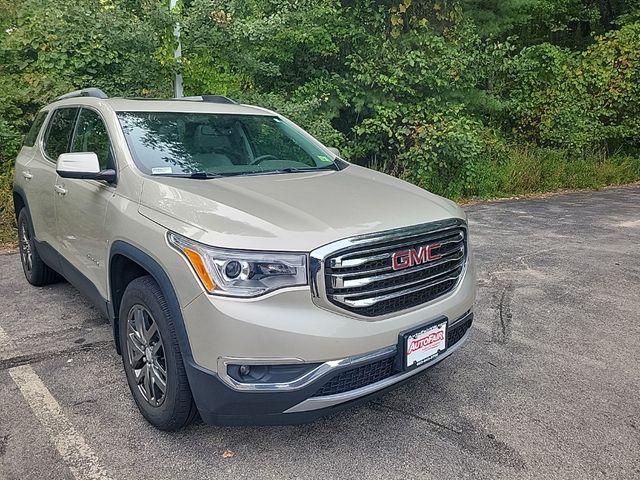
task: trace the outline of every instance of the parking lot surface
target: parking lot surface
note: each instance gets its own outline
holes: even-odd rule
[[[479,268],[479,292],[472,335],[466,345],[451,357],[408,384],[372,402],[308,425],[275,427],[215,427],[198,422],[180,433],[167,434],[151,428],[137,412],[127,387],[120,359],[112,346],[108,323],[66,282],[39,289],[26,284],[16,253],[0,254],[0,479],[180,479],[339,478],[358,479],[563,478],[640,478],[640,185],[603,191],[475,205],[467,208],[472,242]]]

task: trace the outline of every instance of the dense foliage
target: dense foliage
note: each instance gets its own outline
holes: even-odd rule
[[[276,109],[307,128],[327,144],[340,148],[349,160],[396,174],[421,186],[452,197],[491,196],[574,187],[593,187],[640,179],[640,0],[185,0],[171,13],[166,2],[151,0],[0,0],[0,162],[0,216],[9,219],[8,173],[24,133],[38,108],[55,96],[80,87],[96,85],[112,95],[169,96],[174,71],[184,73],[186,94],[219,93]],[[184,55],[180,63],[173,60],[173,22],[180,21]]]

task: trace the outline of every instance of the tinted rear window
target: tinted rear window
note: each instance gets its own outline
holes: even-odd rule
[[[79,108],[61,108],[54,111],[53,115],[50,121],[45,142],[45,152],[52,160],[57,161],[59,155],[69,152],[70,141],[72,136],[75,123],[75,119]]]
[[[48,112],[44,111],[40,111],[37,115],[29,131],[25,137],[23,145],[29,147],[35,146],[34,145]]]

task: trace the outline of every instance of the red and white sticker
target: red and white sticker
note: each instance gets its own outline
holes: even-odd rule
[[[418,366],[430,360],[436,356],[446,348],[446,321],[408,336],[406,342],[406,367],[414,365]]]

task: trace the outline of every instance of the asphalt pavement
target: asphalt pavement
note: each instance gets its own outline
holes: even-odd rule
[[[275,427],[215,427],[197,422],[182,432],[168,434],[153,429],[137,412],[127,387],[121,363],[112,346],[108,323],[68,284],[62,283],[39,289],[26,284],[16,253],[0,253],[0,479],[243,479],[463,479],[555,479],[640,478],[640,185],[594,192],[571,193],[545,198],[505,201],[468,206],[471,241],[479,268],[479,292],[471,338],[458,352],[417,379],[372,402],[308,425]]]

